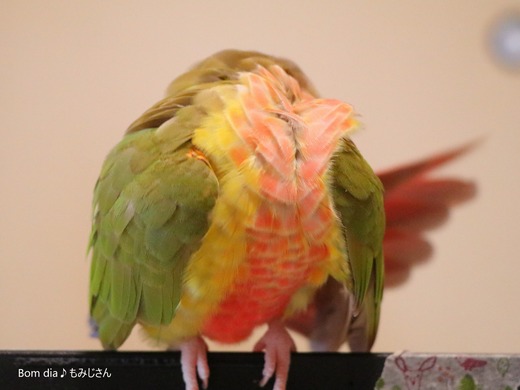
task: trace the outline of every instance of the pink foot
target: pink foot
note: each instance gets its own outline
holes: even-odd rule
[[[269,328],[263,337],[258,341],[254,347],[254,351],[264,351],[265,355],[265,362],[263,372],[263,377],[260,383],[261,388],[265,385],[276,371],[275,382],[273,390],[285,390],[288,377],[290,362],[290,355],[291,351],[295,351],[296,347],[291,337],[283,325],[281,321],[274,321],[269,324]]]
[[[201,337],[195,337],[185,341],[180,345],[181,355],[181,362],[183,378],[186,385],[186,390],[199,390],[197,378],[197,372],[203,384],[203,388],[206,389],[208,385],[209,375],[209,369],[207,361],[207,345]]]

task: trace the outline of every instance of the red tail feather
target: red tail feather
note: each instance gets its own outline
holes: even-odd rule
[[[456,149],[427,158],[414,163],[408,164],[392,169],[378,173],[378,175],[384,186],[386,192],[390,192],[396,187],[414,178],[416,178],[457,158],[466,153],[475,147],[482,141],[477,140]]]
[[[379,174],[385,188],[385,207],[387,223],[384,242],[385,260],[385,283],[387,287],[402,284],[408,277],[412,268],[430,257],[432,253],[432,246],[424,237],[424,231],[443,225],[448,219],[450,210],[453,206],[471,199],[476,194],[476,186],[473,182],[456,179],[436,179],[426,176],[430,171],[458,157],[472,149],[478,142],[473,142],[457,149],[433,156],[415,163],[402,166]]]

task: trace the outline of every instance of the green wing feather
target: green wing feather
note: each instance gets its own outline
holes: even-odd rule
[[[162,115],[162,124],[158,128],[131,130],[107,157],[95,188],[93,225],[90,242],[92,257],[90,289],[90,313],[98,327],[99,336],[105,348],[116,348],[123,343],[137,321],[156,326],[170,323],[179,302],[185,266],[191,256],[198,248],[209,224],[209,216],[218,193],[218,183],[210,166],[192,153],[191,136],[202,114],[193,106],[181,107],[164,104],[163,108],[172,118]],[[144,114],[142,123],[153,121]]]
[[[365,311],[367,316],[366,350],[371,348],[377,332],[383,289],[384,266],[382,244],[385,225],[383,198],[383,188],[379,179],[350,140],[344,140],[339,152],[335,156],[333,166],[333,180],[332,187],[334,203],[342,223],[347,250],[349,265],[352,275],[352,292],[356,299],[360,311]]]

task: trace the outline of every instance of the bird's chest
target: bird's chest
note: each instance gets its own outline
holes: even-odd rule
[[[327,275],[327,264],[331,251],[330,232],[335,222],[333,210],[324,199],[312,209],[305,209],[303,204],[283,205],[266,202],[260,204],[252,221],[245,229],[246,250],[233,284],[213,315],[206,321],[203,333],[210,337],[220,341],[233,342],[247,337],[253,328],[261,324],[282,316],[295,294],[303,288],[320,283]]]

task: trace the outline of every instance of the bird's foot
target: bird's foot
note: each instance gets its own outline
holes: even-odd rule
[[[262,388],[276,372],[273,390],[285,390],[288,377],[291,355],[291,351],[296,351],[296,347],[291,337],[281,321],[274,321],[269,324],[269,328],[262,338],[258,341],[254,347],[254,351],[264,351],[265,356],[265,360],[263,372],[263,379],[259,382]]]
[[[203,388],[206,389],[208,385],[209,375],[209,368],[207,360],[207,353],[208,347],[204,340],[199,336],[197,336],[186,340],[180,344],[179,348],[181,352],[181,363],[183,379],[186,386],[185,390],[199,390],[197,375],[201,379]]]

